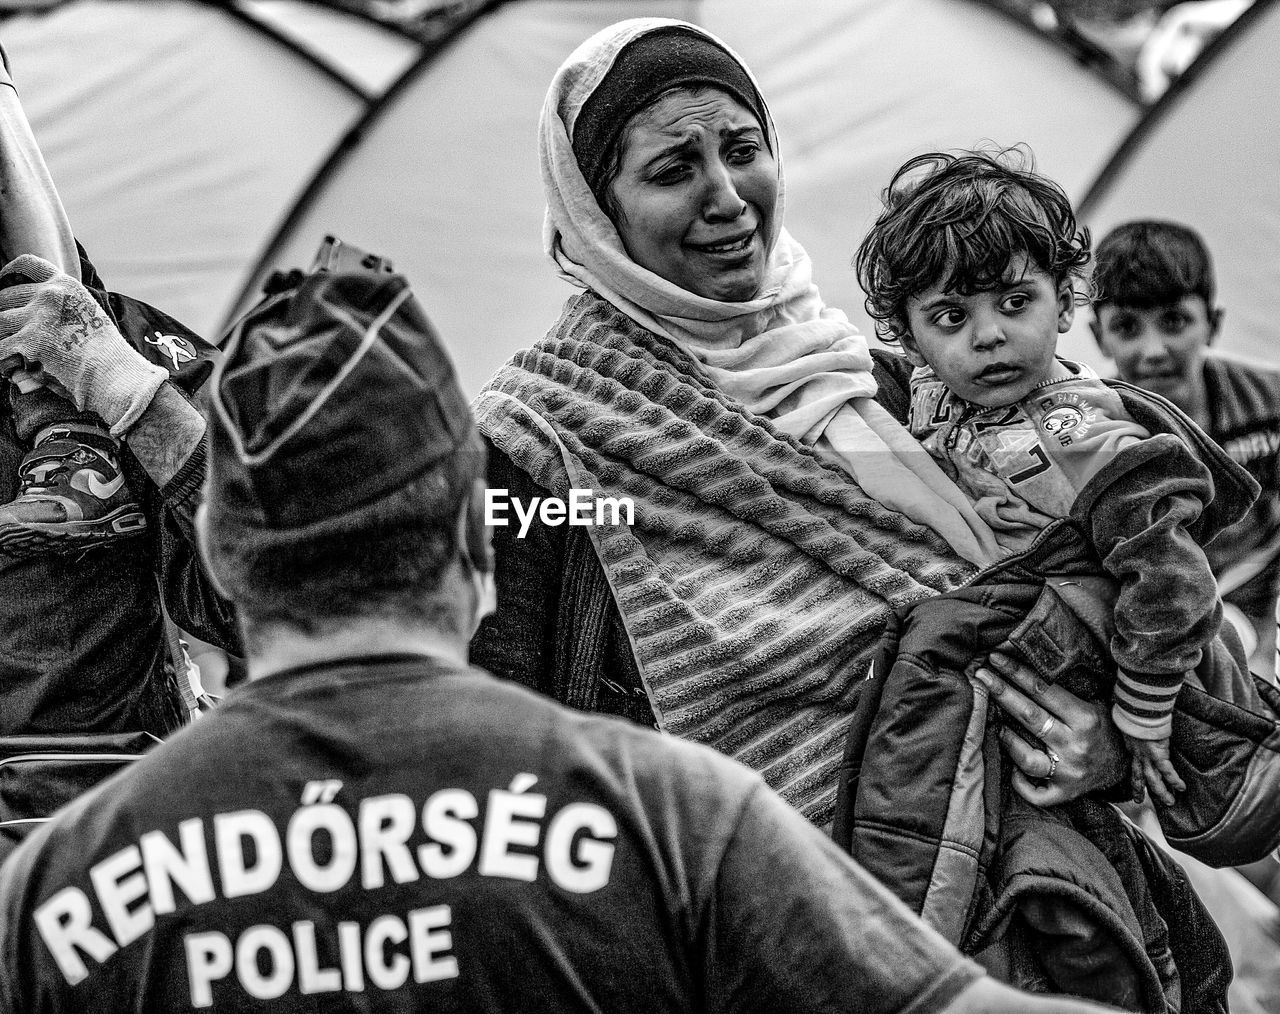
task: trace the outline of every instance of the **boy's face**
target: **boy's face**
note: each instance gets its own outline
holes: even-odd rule
[[[1220,309],[1209,310],[1201,296],[1187,295],[1175,303],[1142,309],[1112,304],[1098,305],[1090,325],[1103,354],[1115,361],[1120,378],[1160,394],[1185,408],[1196,389],[1204,352],[1217,334],[1222,314]]]
[[[953,393],[971,403],[986,407],[1009,406],[1027,396],[1034,387],[1054,377],[1057,336],[1070,328],[1075,309],[1069,279],[1059,283],[1025,256],[1012,259],[997,287],[967,295],[942,290],[939,283],[910,297],[907,303],[908,333],[900,339],[908,357],[915,365],[929,365]]]

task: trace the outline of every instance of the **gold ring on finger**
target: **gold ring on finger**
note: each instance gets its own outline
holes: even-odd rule
[[[1037,732],[1037,737],[1043,740],[1049,733],[1056,723],[1056,719],[1051,715],[1046,717],[1044,722]]]

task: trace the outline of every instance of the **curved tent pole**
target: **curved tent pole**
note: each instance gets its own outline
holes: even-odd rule
[[[336,12],[377,27],[406,40],[420,45],[425,42],[424,38],[402,25],[392,21],[385,21],[374,16],[367,11],[350,6],[340,0],[304,0],[307,4]]]
[[[368,104],[376,98],[360,85],[312,51],[303,46],[271,25],[259,21],[248,12],[236,6],[232,0],[194,0],[198,4],[215,9],[263,34],[319,71],[335,83],[361,101]]]
[[[1175,80],[1138,121],[1100,171],[1077,206],[1078,216],[1083,219],[1092,213],[1134,153],[1180,101],[1203,72],[1225,54],[1262,14],[1280,0],[1255,0],[1237,19],[1206,46],[1182,75]]]
[[[425,42],[413,33],[365,16],[365,20],[399,32],[423,45],[423,52],[380,97],[374,99],[360,118],[339,141],[302,191],[252,265],[233,301],[226,311],[219,332],[224,332],[250,298],[254,286],[289,238],[294,228],[317,198],[323,188],[367,130],[414,80],[422,73],[464,32],[480,20],[507,4],[511,0],[488,0],[458,21],[439,39]],[[1136,94],[1117,77],[1107,73],[1078,48],[1067,46],[1068,52],[1126,97],[1136,101]],[[970,0],[975,3],[998,13],[1050,42],[1061,41],[1049,38],[1030,21],[1019,17],[993,0]],[[320,6],[352,14],[339,0],[310,0]],[[220,6],[226,6],[231,0],[202,0]],[[1259,5],[1272,0],[1256,0]]]
[[[1020,14],[997,0],[971,0],[971,2],[990,10],[1007,19],[1063,50],[1079,64],[1098,76],[1126,98],[1140,106],[1141,102],[1136,83],[1123,74],[1108,54],[1093,42],[1077,32],[1067,31],[1055,35],[1045,31],[1033,22],[1029,16]]]
[[[371,103],[357,121],[338,142],[304,188],[248,272],[234,300],[224,315],[218,334],[224,333],[237,316],[240,308],[248,302],[255,284],[289,238],[294,228],[320,194],[322,189],[366,132],[410,85],[463,33],[478,21],[507,4],[511,0],[488,0],[459,21],[442,38],[423,44],[423,52],[382,95]]]

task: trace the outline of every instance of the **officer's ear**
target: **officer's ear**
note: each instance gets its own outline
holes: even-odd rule
[[[460,546],[474,570],[482,574],[492,574],[495,566],[495,558],[491,543],[491,534],[485,523],[484,505],[487,485],[483,479],[476,479],[473,483],[471,495],[460,516],[461,533]]]
[[[461,506],[458,517],[458,538],[459,554],[472,583],[476,597],[471,632],[472,636],[483,619],[497,610],[497,596],[495,574],[495,558],[491,544],[490,532],[484,522],[485,518],[484,503],[487,486],[483,479],[476,479],[473,483],[471,494],[467,502]]]

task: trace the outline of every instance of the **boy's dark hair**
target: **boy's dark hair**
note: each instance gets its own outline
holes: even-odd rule
[[[1176,304],[1188,294],[1202,298],[1206,308],[1212,310],[1215,304],[1215,283],[1211,257],[1202,237],[1193,229],[1174,222],[1154,220],[1135,220],[1118,226],[1106,235],[1098,246],[1092,284],[1092,300],[1094,308],[1109,304],[1141,309]]]
[[[1059,283],[1070,277],[1084,281],[1084,269],[1090,258],[1088,230],[1078,228],[1069,198],[1057,184],[1036,172],[1030,152],[1020,147],[992,151],[934,152],[914,157],[899,168],[882,194],[883,210],[857,250],[855,265],[878,336],[891,344],[907,331],[907,302],[910,297],[939,283],[946,290],[969,294],[998,286],[1012,258],[1022,253]]]

